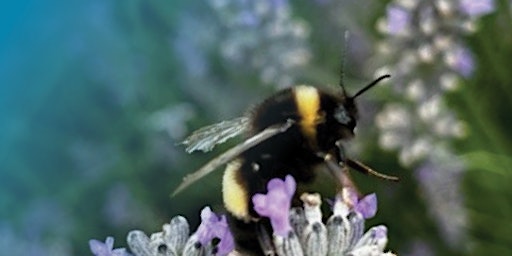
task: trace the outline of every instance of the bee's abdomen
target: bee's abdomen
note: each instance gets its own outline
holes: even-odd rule
[[[250,192],[248,189],[247,183],[241,175],[241,168],[243,163],[243,159],[237,159],[227,165],[223,177],[222,188],[223,200],[226,210],[230,212],[230,214],[239,219],[245,220],[245,221],[249,220],[249,198]]]

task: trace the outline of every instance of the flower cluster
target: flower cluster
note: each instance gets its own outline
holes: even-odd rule
[[[171,219],[170,223],[164,224],[161,232],[154,233],[149,238],[143,231],[135,230],[128,233],[127,241],[132,254],[128,253],[124,248],[113,249],[113,238],[109,237],[104,244],[96,240],[91,240],[90,245],[91,251],[97,256],[137,256],[182,255],[192,256],[197,255],[219,255],[217,256],[227,255],[234,250],[234,242],[225,216],[220,217],[213,213],[209,207],[205,207],[201,213],[201,223],[194,234],[189,235],[189,225],[186,219],[181,216],[177,216]]]
[[[209,0],[223,28],[224,35],[219,43],[221,55],[227,62],[239,67],[248,67],[259,72],[259,79],[265,84],[277,85],[279,87],[289,86],[293,84],[293,79],[296,75],[299,68],[305,66],[309,60],[311,55],[306,42],[309,36],[309,30],[305,23],[292,18],[288,1],[283,0],[243,1]]]
[[[309,29],[306,23],[296,18],[292,17],[288,0],[271,0],[253,1],[235,0],[231,1],[223,0],[210,0],[206,2],[211,6],[212,16],[208,18],[204,17],[201,23],[187,16],[182,18],[180,29],[174,45],[177,55],[181,58],[189,76],[194,79],[204,77],[209,84],[213,83],[211,77],[207,78],[209,70],[208,51],[220,54],[220,59],[226,66],[230,66],[239,73],[244,71],[252,74],[256,74],[262,84],[283,87],[292,85],[294,80],[312,57],[307,42],[309,35]],[[210,22],[203,21],[210,18]]]
[[[333,215],[329,217],[326,223],[322,223],[322,214],[320,209],[321,201],[320,195],[304,193],[301,197],[303,207],[289,209],[290,202],[295,192],[295,182],[291,176],[287,176],[284,180],[274,179],[269,182],[267,195],[257,194],[253,197],[254,208],[259,214],[270,218],[273,231],[273,246],[279,256],[288,255],[292,256],[307,255],[394,255],[388,252],[383,252],[387,243],[387,228],[383,225],[372,227],[364,234],[364,220],[375,215],[377,208],[377,203],[375,194],[368,195],[359,200],[356,192],[350,188],[344,188],[341,194],[336,197],[333,207]]]
[[[172,219],[170,223],[163,226],[163,231],[158,233],[152,234],[149,239],[142,231],[131,231],[128,235],[127,241],[132,252],[137,256],[172,255],[220,255],[218,256],[227,255],[234,249],[234,242],[225,216],[219,217],[211,211],[210,207],[205,207],[201,213],[201,223],[194,234],[189,237],[189,225],[185,218],[178,216]]]
[[[378,29],[387,36],[378,46],[378,56],[387,63],[394,63],[390,65],[386,65],[376,72],[393,74],[394,79],[393,84],[395,90],[401,95],[405,95],[401,104],[388,105],[377,117],[377,125],[382,132],[379,141],[382,147],[388,149],[400,149],[400,160],[404,165],[408,166],[425,157],[431,150],[433,144],[442,139],[464,136],[464,124],[458,120],[452,112],[448,111],[442,100],[444,92],[456,89],[460,77],[467,78],[473,74],[475,67],[475,62],[471,52],[463,42],[463,36],[476,30],[476,20],[481,16],[490,12],[494,9],[492,0],[427,1],[411,0],[394,0],[387,6],[387,16],[378,22]],[[429,137],[417,136],[420,134],[429,134]],[[406,106],[408,102],[412,107]],[[412,113],[409,109],[416,110]]]
[[[374,226],[364,233],[364,225],[365,219],[373,217],[376,213],[377,203],[375,194],[368,195],[359,200],[356,192],[350,188],[346,188],[337,196],[333,205],[333,213],[324,225],[322,221],[322,214],[320,209],[321,199],[318,194],[303,194],[300,199],[305,203],[303,207],[290,208],[291,200],[295,193],[296,183],[292,176],[287,176],[285,180],[273,179],[268,183],[268,194],[257,194],[252,197],[257,213],[270,219],[273,231],[273,238],[268,240],[270,248],[275,248],[275,253],[280,256],[321,255],[394,255],[390,252],[384,253],[387,242],[387,229],[384,225]],[[132,231],[128,234],[127,241],[131,251],[136,256],[179,255],[244,255],[244,252],[234,251],[234,239],[228,227],[225,216],[219,217],[212,212],[208,206],[201,211],[201,223],[196,232],[189,237],[189,225],[186,219],[180,216],[174,217],[169,224],[163,225],[163,231],[147,236],[141,231]],[[131,256],[124,248],[113,249],[113,238],[109,237],[105,243],[95,240],[90,241],[91,251],[97,256]],[[263,232],[260,237],[271,237]],[[267,248],[263,243],[261,248]]]
[[[386,16],[378,21],[377,29],[387,36],[379,44],[377,50],[378,58],[387,63],[376,72],[393,74],[394,103],[386,105],[376,117],[376,123],[380,131],[379,143],[382,148],[399,151],[399,160],[405,166],[420,166],[417,175],[428,196],[428,200],[435,206],[430,208],[439,221],[440,226],[449,241],[455,246],[462,238],[462,228],[466,219],[462,206],[462,199],[458,191],[462,169],[461,163],[447,145],[447,140],[465,137],[465,124],[443,103],[443,96],[446,92],[457,89],[460,79],[469,78],[474,72],[476,63],[472,54],[463,41],[463,37],[477,30],[478,18],[494,11],[494,0],[394,0],[388,4]],[[447,205],[442,209],[437,205]]]

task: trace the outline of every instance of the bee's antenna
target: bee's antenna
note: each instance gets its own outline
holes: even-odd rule
[[[348,31],[345,31],[344,34],[344,44],[341,56],[340,74],[339,85],[342,90],[342,94],[347,97],[347,93],[344,86],[344,78],[345,74],[344,71],[346,64],[346,57],[347,53],[348,43],[349,36],[350,36]]]
[[[363,88],[358,91],[354,96],[352,96],[353,99],[362,94],[380,82],[382,80],[391,77],[389,74],[387,74],[379,77],[369,84]]]

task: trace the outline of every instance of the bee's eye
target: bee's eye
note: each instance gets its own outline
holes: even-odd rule
[[[352,120],[352,119],[349,114],[345,107],[343,105],[339,105],[335,110],[334,115],[335,119],[340,123],[344,125],[348,125]]]

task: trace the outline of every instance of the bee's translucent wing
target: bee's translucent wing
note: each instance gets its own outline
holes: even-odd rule
[[[249,138],[243,142],[225,152],[219,156],[213,159],[206,164],[195,172],[186,176],[176,190],[172,193],[172,197],[178,193],[201,178],[210,173],[222,165],[223,165],[234,159],[238,156],[245,151],[270,138],[280,133],[284,132],[291,127],[294,122],[293,120],[287,120],[286,123],[270,126],[259,133]]]
[[[186,152],[189,153],[200,150],[204,152],[211,151],[215,145],[223,143],[227,140],[231,138],[235,137],[247,131],[249,126],[249,120],[246,116],[234,119],[225,121],[204,127],[194,132],[181,143],[187,146],[186,148]]]

